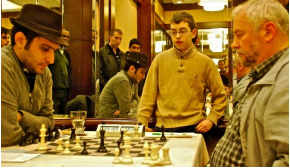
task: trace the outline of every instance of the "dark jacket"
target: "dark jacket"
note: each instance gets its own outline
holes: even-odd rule
[[[107,82],[121,70],[123,69],[126,61],[125,60],[126,57],[124,53],[119,49],[117,49],[117,55],[118,55],[120,60],[120,64],[118,65],[115,58],[115,54],[109,44],[108,44],[101,48],[100,48],[98,57],[99,63],[99,70],[98,68],[99,73],[97,75],[99,76],[100,84],[100,94],[102,90]]]

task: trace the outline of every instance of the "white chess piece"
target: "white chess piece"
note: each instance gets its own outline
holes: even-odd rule
[[[150,159],[149,155],[150,151],[149,150],[149,146],[146,140],[143,146],[143,148],[145,155],[144,160],[143,158],[142,164],[149,164]]]
[[[136,140],[140,140],[139,134],[139,130],[138,132],[139,128],[137,124],[134,128],[134,132],[135,134],[133,139]]]
[[[153,161],[157,161],[159,158],[159,145],[156,145],[152,143],[151,146],[151,160]]]
[[[127,136],[126,136],[122,139],[124,139],[124,146],[123,146],[125,149],[124,155],[121,161],[121,163],[126,164],[133,164],[133,161],[130,155],[129,151],[131,147],[131,138]]]
[[[70,142],[68,141],[66,141],[65,144],[65,149],[63,153],[65,154],[69,154],[70,153],[69,146]]]
[[[79,150],[81,149],[81,146],[79,142],[80,142],[80,137],[78,135],[76,138],[76,146],[75,144],[74,149]]]
[[[157,166],[164,166],[164,160],[162,158],[158,158],[158,160],[154,161],[150,160],[152,161],[149,161],[149,165],[150,167]]]
[[[62,143],[63,139],[61,138],[58,139],[58,144],[59,144],[56,150],[59,151],[61,151],[65,148],[62,147]]]
[[[46,132],[47,129],[46,129],[44,124],[42,124],[40,131],[40,138],[41,138],[39,146],[37,149],[38,150],[42,151],[46,151],[48,149],[45,142]]]
[[[163,150],[163,154],[164,164],[167,165],[171,165],[172,163],[169,156],[169,149],[171,148],[167,147],[163,147],[162,150]]]
[[[122,162],[121,161],[119,158],[119,149],[117,148],[116,147],[114,151],[115,157],[113,161],[113,164],[117,164]]]

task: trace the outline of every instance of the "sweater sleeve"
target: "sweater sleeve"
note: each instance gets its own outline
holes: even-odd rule
[[[138,107],[137,115],[138,123],[140,122],[144,125],[148,127],[148,123],[152,115],[155,111],[154,112],[156,105],[158,89],[158,57],[155,57],[149,69],[146,79],[146,81],[144,86],[143,91]]]
[[[212,103],[212,107],[211,111],[207,117],[207,119],[211,120],[216,126],[217,124],[218,119],[222,116],[225,110],[227,101],[226,100],[226,94],[221,78],[217,69],[213,61],[209,61],[209,64],[213,64],[207,66],[208,68],[206,72],[205,72],[208,77],[206,82],[208,87],[210,88],[211,93],[212,97],[211,99]]]
[[[21,135],[25,134],[23,130],[25,126],[29,126],[31,132],[35,132],[38,134],[42,123],[46,124],[47,128],[50,124],[53,128],[54,125],[52,103],[52,83],[51,76],[47,77],[47,84],[45,84],[45,90],[42,91],[45,95],[45,103],[37,114],[32,114],[26,110],[29,109],[34,109],[34,107],[27,103],[27,109],[25,110],[19,108],[19,101],[23,101],[25,98],[21,93],[26,91],[20,90],[21,86],[25,86],[25,83],[17,72],[18,67],[14,66],[12,62],[5,59],[1,58],[2,63],[1,66],[1,136],[1,146],[9,146],[17,144],[21,140]],[[17,114],[19,110],[23,114],[23,118],[19,123],[17,120]],[[35,99],[34,101],[40,101]],[[49,73],[49,71],[46,72]]]

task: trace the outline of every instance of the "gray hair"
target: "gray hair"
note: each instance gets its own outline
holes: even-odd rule
[[[247,20],[250,22],[253,27],[255,33],[258,33],[259,30],[262,25],[267,22],[273,22],[283,34],[285,34],[289,36],[289,16],[287,10],[276,0],[250,0],[238,6],[233,10],[232,15],[233,19],[240,11],[245,10],[246,12]]]

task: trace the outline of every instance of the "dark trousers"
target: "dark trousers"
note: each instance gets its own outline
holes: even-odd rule
[[[54,114],[65,114],[65,106],[67,103],[69,99],[69,92],[65,90],[60,90],[62,91],[56,90],[58,91],[53,91],[53,97],[52,95],[53,104]]]

